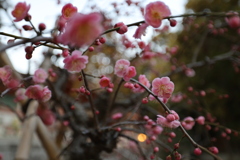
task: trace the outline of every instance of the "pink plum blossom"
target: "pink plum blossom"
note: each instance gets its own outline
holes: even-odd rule
[[[45,86],[42,91],[42,96],[41,101],[45,102],[49,100],[50,100],[51,96],[51,90],[49,90],[47,86]]]
[[[29,98],[35,99],[38,100],[45,102],[49,100],[51,97],[51,92],[48,88],[47,86],[43,88],[43,86],[39,85],[31,85],[33,86],[29,86],[26,90],[25,95]]]
[[[139,82],[148,88],[150,87],[150,83],[148,79],[147,79],[145,75],[140,75],[138,79]],[[143,87],[139,86],[137,88],[135,87],[133,88],[133,92],[141,93],[145,91],[145,89]]]
[[[134,66],[130,66],[128,69],[127,75],[126,73],[123,78],[125,81],[129,81],[132,77],[136,76],[136,70]]]
[[[57,41],[65,45],[69,45],[73,47],[81,47],[85,45],[89,45],[102,33],[103,29],[102,25],[101,24],[102,18],[101,14],[97,13],[84,14],[78,13],[76,13],[70,17],[65,26],[63,30],[63,33],[61,34],[57,37]]]
[[[141,36],[146,34],[145,33],[145,32],[147,28],[149,25],[146,23],[144,23],[140,25],[136,30],[133,36],[135,39],[141,39]]]
[[[15,97],[14,101],[17,102],[24,102],[29,98],[25,95],[26,89],[24,88],[19,88],[15,93]]]
[[[6,66],[0,68],[0,78],[4,84],[5,83],[9,80],[7,79],[10,79],[12,74],[12,70],[10,66],[6,65]]]
[[[113,114],[111,118],[114,120],[116,120],[122,118],[123,114],[122,116],[122,113],[118,112],[118,113]]]
[[[164,4],[164,3],[160,1],[158,1],[150,3],[146,6],[145,11],[144,17],[146,22],[147,23],[153,27],[156,28],[160,27],[161,23],[162,23],[162,19],[171,15],[171,13],[168,6]]]
[[[174,89],[174,83],[172,81],[171,82],[169,77],[164,77],[160,78],[155,78],[152,82],[152,92],[157,96],[161,98],[166,98],[166,99],[170,98],[171,95]]]
[[[100,79],[99,83],[102,88],[109,87],[110,83],[110,79],[108,77],[104,76]]]
[[[117,61],[115,65],[114,72],[118,77],[122,78],[126,81],[127,81],[131,80],[129,79],[135,76],[136,74],[136,70],[134,66],[130,66],[130,62],[129,61],[124,59],[121,59]]]
[[[122,22],[120,22],[116,24],[115,23],[114,28],[118,28],[119,26],[119,29],[115,31],[118,32],[116,33],[122,34],[126,33],[128,31],[128,27]]]
[[[44,69],[38,68],[40,69],[36,70],[33,76],[33,81],[36,83],[44,83],[46,80],[48,76],[48,74]]]
[[[77,9],[78,11],[77,7],[74,7],[71,3],[67,3],[69,4],[64,5],[62,9],[62,15],[65,19],[69,19],[73,14],[77,13]]]
[[[122,78],[123,77],[128,73],[128,68],[129,70],[130,63],[129,61],[124,59],[121,59],[117,61],[115,65],[114,72],[117,76]]]
[[[63,62],[65,63],[64,66],[65,70],[66,69],[70,72],[79,72],[86,67],[86,65],[88,62],[88,58],[87,56],[83,56],[81,52],[76,50],[72,52],[72,55],[67,56],[64,60]]]
[[[9,88],[15,88],[19,86],[20,85],[20,81],[16,79],[10,77],[9,79],[3,82],[4,85]]]
[[[182,126],[187,130],[191,130],[195,124],[195,122],[193,118],[189,116],[185,118],[184,119],[182,122]]]
[[[22,20],[26,17],[27,17],[29,9],[30,9],[30,5],[27,5],[26,2],[21,2],[17,3],[17,4],[14,9],[11,13],[12,13],[12,16],[16,19],[13,21],[17,22]]]

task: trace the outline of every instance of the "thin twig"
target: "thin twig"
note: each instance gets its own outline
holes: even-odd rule
[[[88,85],[88,83],[86,79],[86,76],[83,70],[81,71],[83,79],[83,80],[85,87],[90,93],[90,95],[88,95],[89,100],[91,108],[94,118],[95,123],[95,127],[99,130],[99,124],[96,112],[96,107],[95,109],[93,101],[91,91]]]

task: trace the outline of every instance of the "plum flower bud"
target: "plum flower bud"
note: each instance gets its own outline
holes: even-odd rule
[[[214,147],[209,147],[209,151],[210,151],[214,154],[218,154],[219,152],[217,147],[213,146]]]
[[[191,130],[195,124],[195,122],[193,118],[189,116],[189,117],[184,118],[184,120],[182,122],[182,126],[187,130]]]
[[[201,116],[199,116],[196,120],[197,123],[201,125],[204,125],[205,123],[205,117]]]
[[[202,154],[202,150],[199,148],[195,148],[194,150],[194,154],[197,155],[197,156]]]
[[[122,113],[118,112],[118,113],[113,114],[111,118],[114,120],[116,120],[122,118],[123,114],[122,116]]]
[[[121,27],[117,30],[116,31],[117,33],[122,34],[126,33],[128,31],[128,27],[122,22],[120,22],[116,24],[115,23],[114,28],[116,28]]]
[[[164,117],[160,115],[158,115],[157,122],[157,124],[161,125],[162,127],[175,128],[179,127],[180,123],[178,120],[175,120],[170,122]]]
[[[44,23],[40,23],[38,27],[40,32],[41,31],[42,31],[46,29],[46,25]]]

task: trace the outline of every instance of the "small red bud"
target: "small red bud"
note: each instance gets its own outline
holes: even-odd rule
[[[95,112],[96,115],[100,114],[100,113],[97,109]]]
[[[32,17],[30,17],[32,16],[28,14],[24,19],[26,21],[30,21]]]
[[[46,29],[46,25],[44,23],[40,23],[38,27],[40,32],[41,31],[42,31]]]
[[[202,154],[202,150],[199,148],[195,148],[194,150],[194,154],[198,156]]]
[[[156,156],[152,155],[151,154],[150,159],[154,159],[155,157]]]
[[[172,143],[172,138],[168,137],[168,140],[167,138],[168,143]]]
[[[75,108],[75,106],[73,105],[69,108],[72,110],[76,109]]]
[[[103,37],[102,36],[99,40],[100,43],[104,44],[106,41],[107,40]]]
[[[154,153],[158,152],[159,150],[159,148],[157,147],[154,148]]]
[[[65,48],[62,52],[62,56],[65,57],[67,57],[69,55],[69,51],[66,49]]]
[[[114,129],[118,132],[122,131],[121,130],[121,129],[122,128],[118,127]]]
[[[32,54],[33,50],[34,52],[34,47],[30,46],[26,46],[28,47],[25,47],[25,52],[28,54]]]
[[[92,46],[87,49],[91,52],[94,51],[94,47]]]
[[[25,31],[29,31],[33,29],[31,26],[27,25],[23,25],[22,27]]]
[[[177,23],[178,22],[174,19],[172,19],[168,20],[170,21],[170,25],[171,27],[175,27]]]
[[[30,54],[26,53],[25,58],[28,60],[32,58],[32,54]]]
[[[169,135],[169,137],[174,138],[176,137],[176,134],[174,132],[170,132]]]
[[[174,144],[174,149],[178,149],[180,145],[181,144],[178,143]]]
[[[146,97],[142,99],[142,103],[144,104],[148,103],[148,98]]]
[[[232,129],[226,128],[225,130],[227,134],[231,134],[232,131],[230,130]]]

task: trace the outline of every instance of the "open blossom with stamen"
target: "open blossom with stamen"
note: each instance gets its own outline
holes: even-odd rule
[[[72,55],[67,56],[64,60],[63,62],[65,63],[64,66],[65,70],[66,69],[70,72],[79,72],[86,67],[86,65],[88,62],[88,58],[87,56],[83,56],[81,52],[76,50],[72,52]]]
[[[77,7],[74,7],[71,3],[67,3],[69,4],[64,5],[62,9],[62,15],[65,19],[69,19],[73,14],[77,13],[77,9],[78,11]]]
[[[166,99],[170,98],[171,95],[174,89],[174,83],[172,81],[171,82],[169,77],[164,77],[160,78],[155,78],[152,82],[152,92],[157,96],[161,98],[166,98]]]
[[[144,17],[146,22],[147,23],[153,27],[156,28],[160,27],[161,23],[162,23],[162,19],[171,15],[171,13],[169,7],[162,2],[161,1],[158,1],[150,3],[146,6],[145,11]]]
[[[63,29],[63,33],[58,36],[57,39],[58,42],[63,44],[65,45],[69,45],[73,47],[81,47],[86,45],[90,45],[102,32],[103,31],[103,27],[101,23],[102,21],[102,17],[100,13],[92,13],[88,14],[74,13],[69,19]]]
[[[27,5],[26,2],[21,2],[17,3],[17,4],[12,12],[13,17],[15,17],[15,20],[13,21],[17,22],[23,20],[28,14],[29,8],[30,10],[30,5]]]
[[[46,80],[48,76],[48,73],[44,70],[40,68],[37,70],[36,70],[33,76],[33,81],[36,83],[44,83]]]

